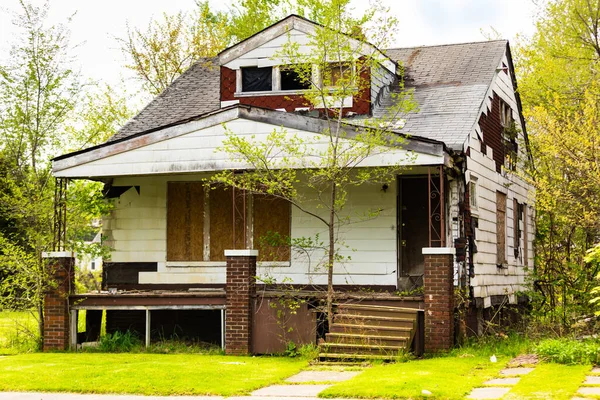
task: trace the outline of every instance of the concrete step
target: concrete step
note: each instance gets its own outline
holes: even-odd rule
[[[327,343],[361,344],[378,347],[379,346],[393,346],[406,347],[409,337],[385,336],[379,335],[375,336],[360,334],[336,333],[326,333],[326,339]]]
[[[362,315],[388,317],[409,318],[416,318],[419,309],[410,308],[374,305],[350,304],[338,304],[337,309],[338,313],[350,315]]]
[[[363,334],[367,335],[378,336],[410,337],[413,327],[402,327],[379,325],[367,325],[345,324],[334,323],[330,329],[331,333]]]
[[[402,327],[413,328],[416,318],[397,317],[381,316],[362,315],[344,314],[340,313],[335,315],[334,319],[334,323],[338,324],[355,325],[359,326],[363,325],[368,326],[381,326]]]
[[[359,360],[363,361],[368,360],[393,360],[399,357],[396,356],[386,355],[359,354],[330,353],[320,353],[319,355],[320,363],[327,364],[331,363],[324,360],[342,360],[341,364],[348,365],[350,360]],[[331,364],[336,364],[336,361]]]
[[[332,353],[339,354],[350,354],[373,355],[390,355],[395,356],[406,351],[405,346],[389,345],[384,345],[376,346],[361,344],[333,343],[327,343],[321,346],[323,353],[332,354]]]

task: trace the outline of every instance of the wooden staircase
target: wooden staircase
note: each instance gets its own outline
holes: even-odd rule
[[[320,360],[384,359],[391,360],[410,350],[411,344],[417,330],[418,309],[389,306],[355,304],[350,303],[346,304],[336,304],[333,324],[326,335],[326,342],[321,344]]]

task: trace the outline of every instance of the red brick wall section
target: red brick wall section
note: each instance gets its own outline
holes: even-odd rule
[[[431,255],[425,254],[424,283],[425,319],[425,351],[429,353],[433,353],[449,349],[454,345],[454,310],[453,255],[445,254],[437,255]]]
[[[44,326],[43,351],[64,350],[68,349],[69,343],[69,302],[68,296],[72,293],[74,286],[74,258],[65,257],[63,258],[53,258],[47,259],[48,263],[48,271],[51,278],[51,283],[44,296]]]
[[[252,340],[252,302],[254,299],[256,288],[255,278],[256,274],[256,256],[227,256],[226,261],[226,310],[225,333],[225,348],[226,354],[239,355],[251,354],[252,350],[251,346]]]
[[[240,104],[276,110],[277,109],[284,109],[288,112],[293,112],[297,108],[312,108],[309,102],[301,95],[271,95],[235,97],[236,83],[236,72],[226,67],[221,66],[221,101],[239,100]],[[371,110],[370,93],[370,84],[366,87],[363,87],[359,93],[353,97],[353,107],[343,109],[344,114],[351,112],[360,115],[369,115]],[[361,79],[370,82],[371,77],[369,69],[361,71]]]

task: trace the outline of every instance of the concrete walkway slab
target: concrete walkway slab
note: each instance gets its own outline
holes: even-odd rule
[[[508,386],[512,386],[516,385],[519,381],[521,377],[513,377],[509,378],[498,378],[489,380],[483,383],[486,385]]]
[[[296,383],[309,382],[339,382],[347,380],[352,378],[361,373],[361,371],[303,371],[286,379],[286,382]]]
[[[225,398],[219,396],[150,396],[128,395],[106,394],[85,394],[63,393],[26,392],[0,392],[0,400],[114,400],[197,400],[221,400]]]
[[[585,382],[584,380],[584,384],[593,385],[600,385],[600,376],[587,376]]]
[[[587,395],[593,395],[600,396],[600,387],[580,387],[577,392],[578,394]]]
[[[475,388],[467,398],[472,399],[498,399],[502,397],[510,391],[511,387],[490,387],[486,388]]]
[[[274,385],[260,389],[259,389],[251,393],[252,396],[281,397],[315,397],[322,391],[333,385]]]
[[[518,376],[525,375],[529,373],[535,369],[533,368],[529,368],[519,367],[517,368],[506,368],[500,371],[500,375],[507,376]]]
[[[594,367],[591,371],[591,373],[596,374],[600,374],[600,367]]]

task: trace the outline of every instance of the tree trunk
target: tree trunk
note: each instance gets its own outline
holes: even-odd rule
[[[335,207],[337,192],[337,186],[335,182],[332,182],[330,205],[329,232],[329,243],[328,266],[328,276],[327,299],[327,311],[328,329],[331,329],[333,321],[333,297],[334,293],[333,286],[333,272],[335,253],[335,239],[334,235],[335,221]]]

